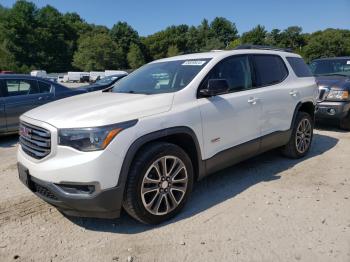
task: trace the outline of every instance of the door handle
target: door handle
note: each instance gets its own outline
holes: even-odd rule
[[[291,96],[296,97],[299,93],[299,92],[295,90],[291,90],[289,93]]]
[[[46,100],[50,97],[46,96],[42,96],[38,97],[38,100]]]
[[[250,103],[250,104],[254,105],[261,99],[258,98],[252,97],[248,99],[248,103]]]

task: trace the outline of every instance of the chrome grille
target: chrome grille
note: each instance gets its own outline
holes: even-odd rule
[[[23,151],[27,154],[36,159],[41,159],[50,154],[51,150],[51,136],[50,131],[43,128],[39,127],[23,122],[21,122],[19,131],[20,135],[19,141]]]

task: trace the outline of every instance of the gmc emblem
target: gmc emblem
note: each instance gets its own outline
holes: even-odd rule
[[[19,132],[20,136],[26,137],[27,138],[31,138],[30,131],[29,129],[23,126],[21,126]]]

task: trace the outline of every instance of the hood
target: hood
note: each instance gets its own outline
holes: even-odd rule
[[[105,86],[107,87],[111,85],[109,84],[110,85],[106,84],[98,84],[94,83],[92,84],[88,84],[90,85],[81,86],[74,89],[87,90],[98,88],[105,87]]]
[[[101,92],[94,92],[63,99],[38,107],[23,114],[27,117],[48,123],[58,128],[90,127],[107,125],[140,118],[165,112],[171,109],[174,93],[169,93],[154,95],[132,94]]]
[[[350,84],[350,78],[345,76],[318,76],[317,78],[316,76],[316,81],[319,87],[330,87],[341,88],[345,88],[349,86]]]

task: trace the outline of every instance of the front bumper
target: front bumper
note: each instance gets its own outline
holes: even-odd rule
[[[315,117],[316,117],[316,120],[321,121],[329,121],[338,122],[340,121],[348,115],[350,108],[350,102],[348,101],[332,102],[328,102],[324,101],[319,103],[318,104]]]
[[[44,181],[36,178],[32,176],[27,168],[18,162],[18,167],[19,177],[23,184],[39,197],[48,203],[54,206],[65,214],[73,216],[85,217],[108,218],[115,218],[119,217],[122,206],[123,193],[124,189],[123,186],[119,186],[104,190],[96,191],[90,194],[72,194],[64,191],[60,186],[60,184]]]

